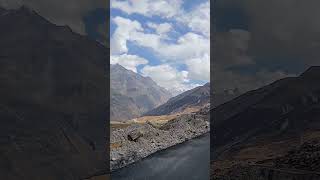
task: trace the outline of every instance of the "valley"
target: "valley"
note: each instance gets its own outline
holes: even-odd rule
[[[171,98],[168,102],[158,106],[161,108],[168,109],[174,107],[177,109],[171,113],[155,115],[147,115],[135,118],[125,121],[111,121],[110,125],[111,130],[110,145],[110,167],[112,171],[119,169],[141,160],[155,153],[197,137],[209,132],[210,131],[209,116],[209,111],[210,107],[209,100],[209,84],[197,87],[193,90],[188,91],[181,94],[176,97]]]

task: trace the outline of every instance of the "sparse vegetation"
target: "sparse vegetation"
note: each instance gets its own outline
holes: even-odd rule
[[[180,116],[180,114],[176,114],[172,115],[154,116],[145,116],[138,118],[133,119],[125,122],[111,121],[110,126],[111,130],[119,129],[123,129],[135,124],[144,124],[148,123],[154,126],[155,127],[160,127],[164,124]]]

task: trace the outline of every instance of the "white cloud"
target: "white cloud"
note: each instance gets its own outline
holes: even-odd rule
[[[188,82],[190,81],[188,78],[188,72],[186,71],[179,71],[171,66],[167,64],[161,64],[163,65],[153,66],[146,65],[141,71],[142,75],[151,77],[157,84],[165,88],[175,95],[190,89],[194,87],[198,86],[198,84],[193,84]]]
[[[186,62],[187,67],[188,65],[189,75],[189,79],[196,80],[209,81],[210,79],[210,58],[208,54],[207,54],[202,57],[190,59],[189,58]]]
[[[214,90],[218,92],[222,92],[227,89],[232,89],[236,87],[237,88],[243,93],[252,90],[256,89],[269,84],[277,80],[287,77],[295,77],[298,75],[289,73],[280,70],[276,71],[272,71],[265,69],[259,69],[256,73],[255,71],[254,75],[250,73],[245,73],[229,70],[223,69],[222,67],[215,64],[213,68],[214,74],[212,82],[214,82],[215,87]]]
[[[149,33],[145,33],[140,23],[132,20],[120,17],[117,17],[113,20],[118,27],[117,28],[111,39],[111,51],[113,55],[128,52],[127,41],[135,42],[138,46],[152,49],[159,57],[159,58],[163,63],[178,64],[184,64],[188,66],[189,76],[190,80],[202,80],[209,81],[210,71],[210,60],[209,56],[210,52],[210,40],[204,36],[194,33],[190,32],[185,34],[178,38],[176,42],[170,43],[163,41],[163,37],[159,34]],[[156,28],[162,25],[150,23],[148,25],[152,27]],[[170,29],[168,28],[163,28],[161,32],[165,32],[164,29]],[[167,24],[163,26],[169,27]]]
[[[190,27],[192,31],[199,33],[200,33],[205,36],[208,37],[210,36],[210,1],[203,3],[198,6],[195,8],[190,12],[188,12],[184,13],[177,17],[177,20],[185,24],[189,27]]]
[[[154,0],[143,0],[139,1],[129,0],[124,1],[114,0],[111,3],[113,8],[117,8],[130,15],[136,13],[148,16],[158,15],[167,18],[171,17],[170,22],[156,23],[152,21],[147,23],[141,22],[147,27],[155,30],[154,34],[144,30],[140,22],[121,17],[114,18],[113,21],[117,26],[116,30],[111,39],[111,51],[112,55],[128,54],[127,42],[131,42],[142,49],[145,48],[153,51],[162,64],[157,66],[152,66],[145,64],[141,71],[142,75],[150,77],[161,86],[169,90],[174,94],[177,94],[200,85],[193,83],[198,80],[203,81],[210,81],[210,13],[209,2],[199,5],[190,12],[185,12],[181,7],[180,1]],[[175,22],[191,29],[190,31],[173,38],[169,32],[175,32]],[[180,71],[174,68],[180,65],[186,65],[187,69],[184,71]],[[153,3],[163,4],[163,8],[153,7]],[[136,64],[132,65],[126,65],[136,70]],[[167,6],[171,3],[178,3],[172,7]],[[186,19],[182,18],[184,14]],[[176,9],[173,12],[172,8]]]
[[[123,18],[118,16],[112,19],[115,24],[117,25],[117,27],[111,39],[111,54],[119,54],[128,52],[127,43],[127,41],[131,39],[133,35],[133,33],[136,33],[137,31],[141,31],[143,30],[140,23],[137,21],[132,21],[129,19]]]
[[[150,17],[151,16],[160,16],[166,18],[170,18],[178,14],[179,14],[180,10],[181,10],[182,0],[128,0],[124,1],[118,0],[111,0],[111,8],[119,9],[124,12],[130,15],[131,14],[135,13]]]
[[[182,36],[178,39],[176,43],[168,43],[162,40],[160,36],[155,34],[147,34],[140,32],[136,32],[134,36],[132,36],[132,40],[140,46],[150,48],[163,58],[161,59],[164,61],[183,61],[186,59],[195,58],[210,53],[210,43],[209,39],[203,37],[197,34],[190,32]]]
[[[183,60],[189,58],[193,58],[201,56],[210,52],[210,43],[209,39],[204,38],[200,36],[197,34],[189,32],[179,38],[176,44],[162,44],[157,51],[162,55],[168,58],[170,58],[174,60]]]
[[[147,62],[149,61],[145,59],[136,55],[132,55],[125,54],[121,55],[112,55],[110,59],[110,63],[113,64],[119,64],[126,68],[126,69],[131,70],[137,73],[137,66],[145,64],[149,63]]]
[[[150,22],[146,24],[149,26],[147,27],[154,29],[157,33],[157,34],[161,35],[165,35],[172,30],[172,25],[168,23],[162,23],[158,24]]]

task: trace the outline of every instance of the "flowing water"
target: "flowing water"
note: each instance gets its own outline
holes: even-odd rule
[[[200,137],[175,146],[162,151],[156,153],[142,160],[112,173],[111,178],[113,180],[181,180],[209,180],[210,139],[209,133]]]

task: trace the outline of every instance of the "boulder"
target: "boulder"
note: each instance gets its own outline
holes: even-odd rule
[[[139,138],[143,136],[144,133],[142,131],[138,130],[134,130],[130,132],[127,137],[128,137],[128,140],[131,141],[137,142]]]

